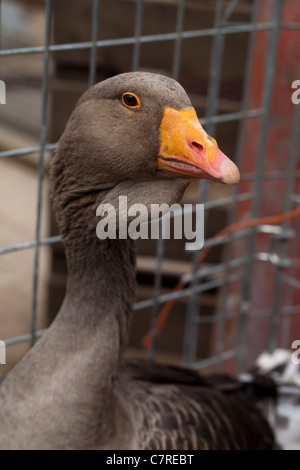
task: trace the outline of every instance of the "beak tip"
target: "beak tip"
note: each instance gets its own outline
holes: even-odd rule
[[[227,159],[228,160],[224,161],[221,167],[221,171],[222,177],[221,182],[230,185],[238,184],[240,180],[240,173],[237,167],[231,160]]]

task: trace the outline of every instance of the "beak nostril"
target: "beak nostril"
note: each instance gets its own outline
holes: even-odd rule
[[[191,141],[191,145],[196,151],[201,152],[204,150],[203,144],[202,146],[199,142],[195,141]]]

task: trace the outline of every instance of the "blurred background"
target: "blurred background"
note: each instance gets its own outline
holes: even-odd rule
[[[300,78],[300,3],[290,0],[0,0],[0,79],[6,83],[6,104],[0,104],[0,337],[7,345],[7,365],[1,365],[0,376],[17,362],[55,317],[64,296],[66,273],[64,253],[51,208],[48,174],[51,155],[78,98],[92,84],[115,74],[135,70],[156,72],[176,78],[186,89],[206,131],[217,139],[219,146],[241,169],[241,182],[236,188],[205,182],[191,184],[182,203],[205,203],[205,248],[198,253],[185,252],[185,240],[138,240],[137,301],[127,354],[152,357],[174,363],[184,363],[196,369],[239,372],[250,366],[263,350],[271,352],[278,347],[291,350],[292,341],[300,339],[300,279],[299,208],[300,147],[299,143],[300,105],[292,104],[292,82]],[[157,317],[162,330],[155,334]]]

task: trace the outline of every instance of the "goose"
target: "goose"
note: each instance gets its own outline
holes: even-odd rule
[[[135,241],[129,238],[98,238],[95,230],[100,218],[96,215],[98,204],[110,204],[118,210],[118,197],[127,196],[128,206],[139,201],[149,208],[151,204],[174,203],[179,202],[188,184],[194,179],[204,178],[226,184],[236,184],[239,180],[239,172],[235,164],[222,153],[214,139],[206,134],[185,91],[177,81],[159,74],[140,72],[129,72],[106,79],[87,90],[79,100],[59,141],[51,166],[51,179],[53,206],[64,243],[68,269],[66,295],[56,318],[42,337],[0,384],[0,449],[176,449],[274,449],[273,433],[257,405],[235,379],[214,380],[179,366],[170,366],[145,360],[127,360],[123,358],[128,339],[135,296]]]

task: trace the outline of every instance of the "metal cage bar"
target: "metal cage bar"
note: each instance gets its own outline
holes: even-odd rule
[[[32,297],[31,324],[31,345],[33,345],[35,341],[36,328],[37,306],[37,296],[39,276],[40,239],[42,207],[43,186],[44,166],[45,148],[47,128],[47,115],[49,68],[49,50],[51,30],[51,0],[46,0],[45,9],[46,24],[45,27],[45,45],[43,71],[42,94],[41,127],[40,144],[40,151],[38,175],[38,187],[36,229],[36,239],[34,262],[33,290]]]
[[[227,280],[230,272],[230,268],[229,265],[232,254],[232,244],[233,238],[231,235],[229,241],[225,248],[224,255],[226,268],[225,275],[225,282],[222,290],[220,304],[220,321],[217,328],[216,351],[216,356],[220,357],[216,364],[216,369],[219,370],[222,368],[222,362],[221,355],[224,345],[226,314],[228,304],[229,284]],[[248,34],[249,36],[246,65],[245,70],[243,92],[241,104],[241,111],[245,113],[247,109],[248,98],[249,94],[250,80],[251,65],[253,57],[255,36],[253,31]],[[245,118],[242,118],[240,122],[236,151],[236,156],[235,160],[238,167],[240,166],[242,159],[243,134]],[[238,188],[235,188],[234,193],[234,200],[231,206],[229,217],[229,224],[233,224],[236,217],[237,205],[239,200],[238,195]],[[258,0],[254,0],[252,7],[251,18],[251,24],[255,24],[257,22],[258,10]],[[236,2],[232,2],[227,8],[224,14],[225,17],[229,17],[229,14],[233,11],[232,9]]]
[[[263,24],[249,25],[235,25],[223,27],[220,27],[220,34],[233,34],[241,32],[249,32],[253,30],[257,31],[270,30],[274,28],[274,23],[261,23]],[[56,45],[51,45],[48,52],[68,51],[72,50],[89,49],[93,46],[93,42],[87,40],[87,42]],[[38,46],[34,47],[29,47],[9,49],[0,51],[0,57],[2,56],[26,54],[44,53],[45,49],[43,46]],[[96,41],[96,48],[125,45],[132,45],[136,44],[136,36],[133,37],[107,40],[100,40]],[[166,41],[172,41],[176,40],[178,36],[177,33],[167,33],[163,34],[159,34],[142,36],[138,40],[143,43]],[[210,36],[215,36],[218,31],[214,28],[207,28],[209,29],[190,31],[184,31],[181,33],[182,39],[195,38]],[[300,28],[300,24],[296,29]]]
[[[259,212],[259,205],[263,176],[264,155],[266,150],[268,123],[270,112],[272,88],[275,71],[277,52],[280,30],[280,26],[282,6],[282,0],[275,0],[272,12],[272,21],[274,28],[270,31],[269,36],[268,50],[266,59],[265,70],[265,75],[263,89],[262,105],[264,112],[261,118],[257,157],[256,158],[256,172],[254,182],[254,196],[252,200],[251,217],[257,217]],[[239,322],[238,343],[238,357],[236,369],[238,374],[242,371],[245,352],[245,343],[247,327],[247,323],[249,314],[249,303],[251,291],[251,277],[253,266],[251,254],[254,250],[255,244],[254,232],[250,235],[247,249],[249,262],[246,268],[241,297],[241,309]]]

